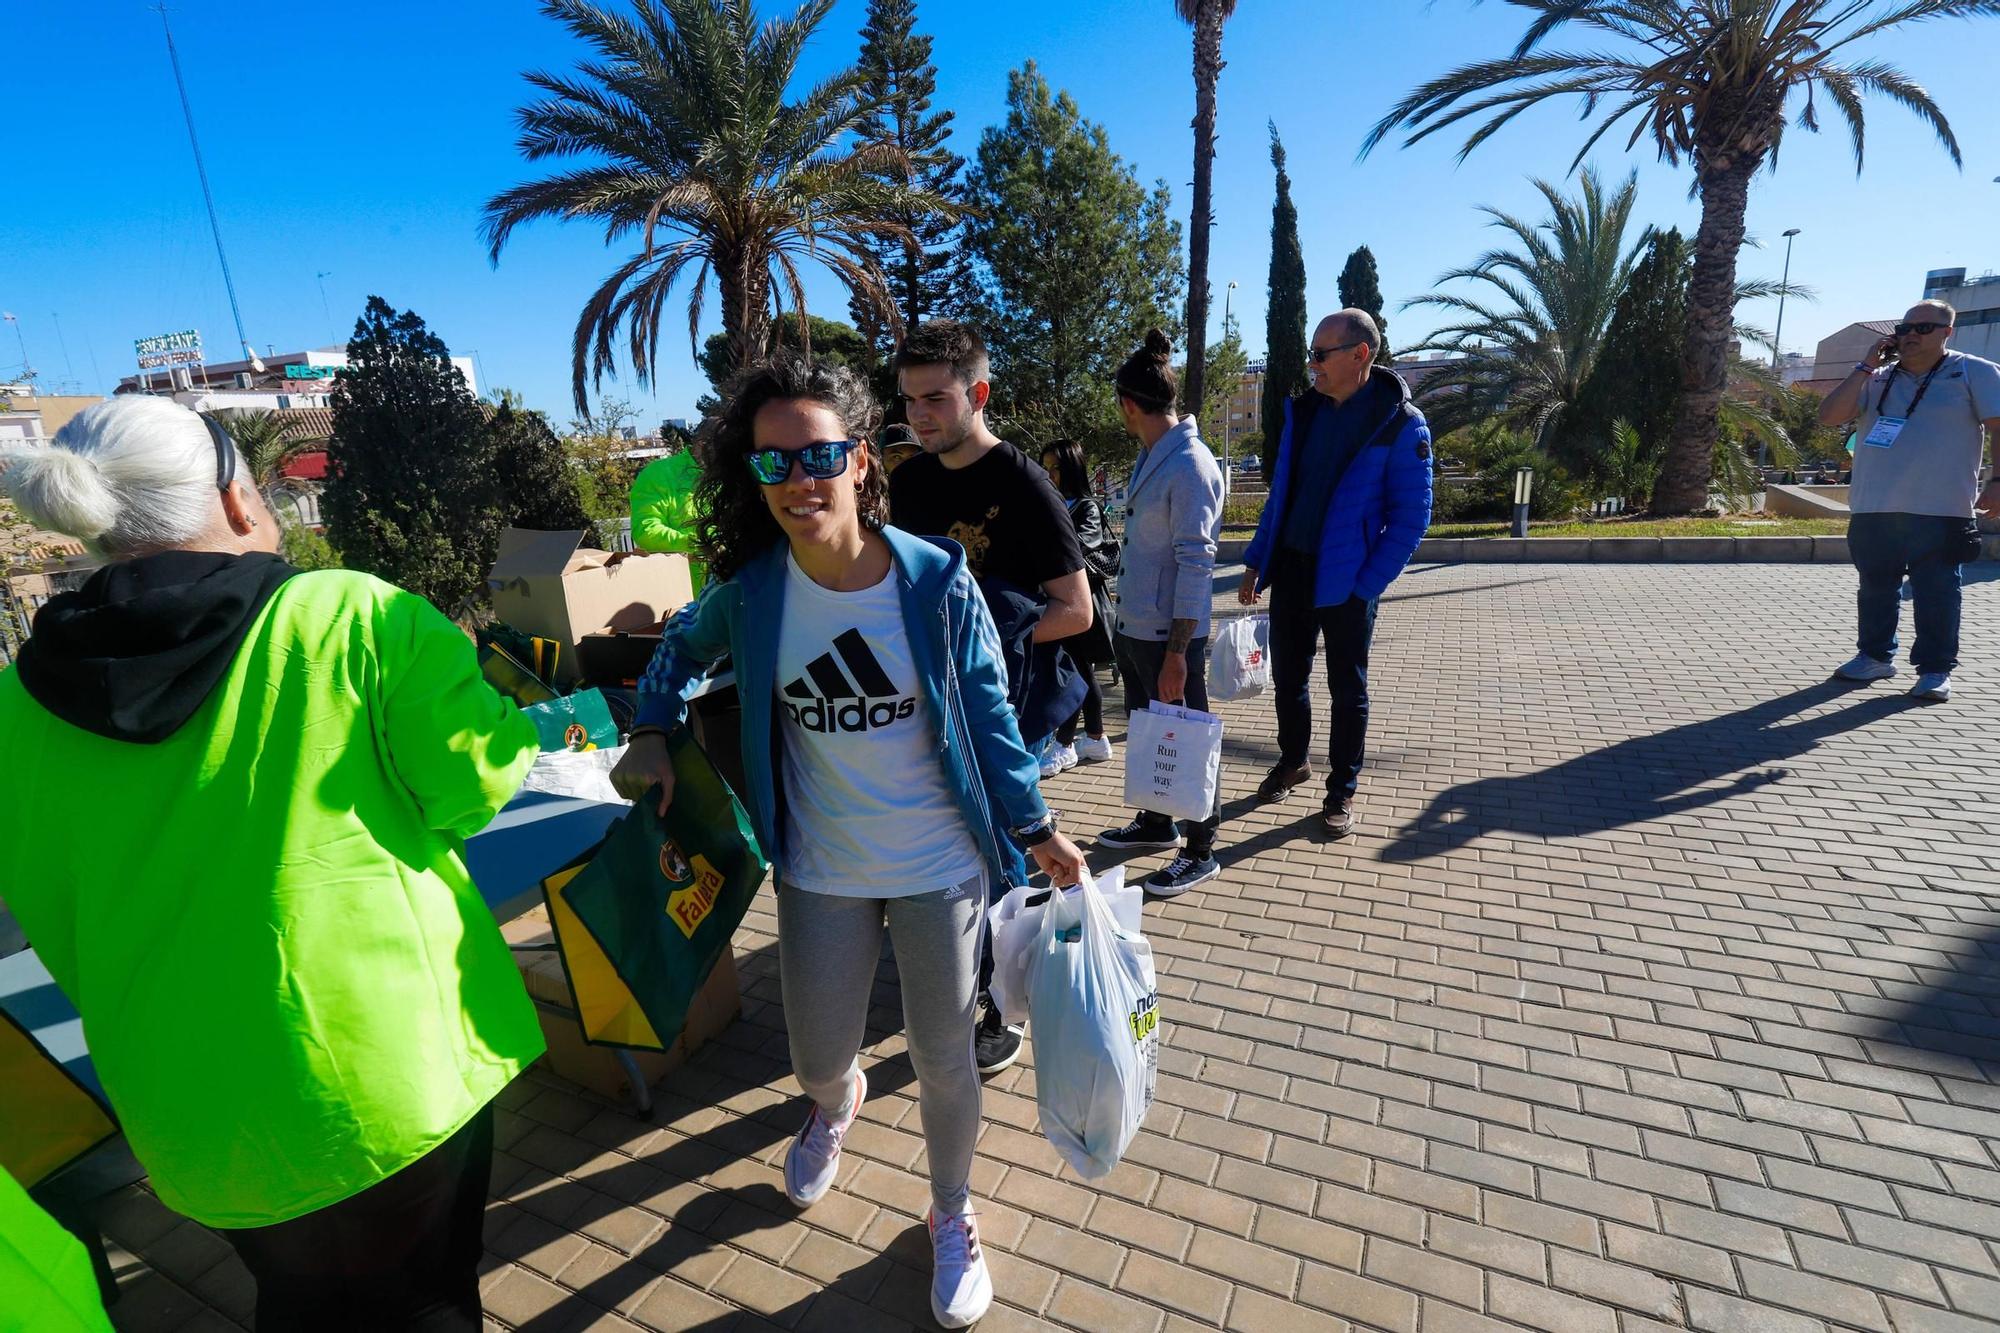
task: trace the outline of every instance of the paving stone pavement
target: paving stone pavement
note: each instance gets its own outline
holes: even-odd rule
[[[1376,643],[1373,735],[1353,839],[1329,846],[1309,833],[1317,796],[1255,809],[1249,795],[1275,752],[1266,701],[1229,704],[1222,879],[1145,913],[1159,965],[1165,1043],[1158,1101],[1122,1167],[1097,1185],[1079,1182],[1036,1132],[1034,1054],[989,1082],[974,1187],[999,1300],[982,1329],[1468,1332],[1477,1330],[1951,1333],[2000,1327],[2000,580],[1993,565],[1969,591],[1959,700],[1941,708],[1909,705],[1897,686],[1838,687],[1824,673],[1850,653],[1852,572],[1830,566],[1416,566],[1384,602]],[[883,965],[865,1058],[872,1090],[834,1192],[804,1216],[785,1204],[778,1165],[803,1111],[787,1062],[768,897],[738,935],[745,1017],[661,1088],[657,1115],[643,1122],[536,1070],[504,1095],[485,1287],[489,1326],[528,1330],[897,1330],[928,1327],[923,1143],[891,962]],[[215,1237],[133,1190],[110,1217],[128,1330],[229,1328],[249,1322],[248,1279]],[[1082,768],[1047,785],[1070,830],[1089,832],[1121,819],[1119,765]]]

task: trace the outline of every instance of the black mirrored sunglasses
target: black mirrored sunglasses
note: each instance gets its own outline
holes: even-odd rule
[[[1362,345],[1365,340],[1356,340],[1326,348],[1310,347],[1308,351],[1309,360],[1316,364],[1337,353],[1346,350]]]
[[[1933,321],[1924,321],[1920,322],[1900,322],[1895,325],[1893,330],[1896,336],[1903,336],[1911,334],[1926,336],[1940,329],[1952,327],[1946,323]]]
[[[236,451],[230,438],[219,423],[211,416],[205,413],[197,413],[210,433],[216,454],[217,491],[226,491],[234,479],[236,468]]]

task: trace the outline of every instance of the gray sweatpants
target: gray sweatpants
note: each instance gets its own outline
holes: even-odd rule
[[[793,1068],[803,1090],[830,1119],[842,1116],[850,1105],[885,922],[899,968],[908,1049],[916,1077],[935,1208],[944,1217],[967,1209],[970,1169],[979,1130],[981,1087],[973,1050],[977,975],[986,900],[985,873],[954,888],[894,899],[851,898],[803,891],[780,884],[777,893],[781,983]]]

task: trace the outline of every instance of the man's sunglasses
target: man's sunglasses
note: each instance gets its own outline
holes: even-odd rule
[[[749,452],[746,460],[752,474],[761,485],[781,485],[791,476],[795,459],[802,467],[808,477],[823,480],[839,477],[847,470],[849,452],[861,446],[855,440],[819,441],[793,450],[770,448]]]
[[[1313,364],[1317,364],[1329,357],[1339,352],[1363,345],[1366,340],[1356,340],[1326,348],[1312,347],[1308,348],[1308,358]]]
[[[1912,334],[1927,336],[1938,330],[1951,327],[1948,323],[1930,321],[1914,322],[1900,322],[1894,325],[1893,333],[1898,337]]]

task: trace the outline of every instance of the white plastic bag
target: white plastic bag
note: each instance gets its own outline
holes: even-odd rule
[[[617,794],[610,780],[611,770],[627,751],[624,745],[604,749],[544,752],[538,756],[521,787],[522,791],[610,803],[632,804]]]
[[[989,992],[1006,1023],[1017,1024],[1028,1022],[1027,965],[1037,946],[1042,917],[1052,891],[1049,887],[1017,886],[987,910],[994,965]],[[1123,866],[1108,871],[1097,882],[1098,891],[1105,897],[1119,926],[1135,935],[1142,934],[1143,885],[1126,884]],[[1072,895],[1080,890],[1074,886],[1062,892]]]
[[[1046,906],[1027,972],[1039,1117],[1044,1135],[1081,1177],[1096,1180],[1114,1169],[1152,1104],[1157,1080],[1160,1038],[1154,966],[1150,947],[1142,935],[1119,928],[1104,895],[1086,873],[1077,892],[1053,896]]]
[[[1125,776],[1126,804],[1179,819],[1204,820],[1215,806],[1218,786],[1223,723],[1216,715],[1157,702],[1129,716]]]
[[[1264,692],[1270,685],[1269,656],[1269,617],[1259,615],[1224,620],[1216,628],[1210,649],[1209,696],[1214,701],[1231,701],[1255,696]]]

